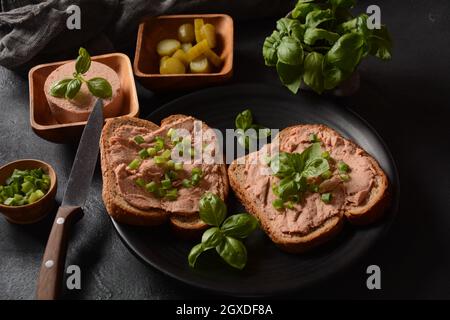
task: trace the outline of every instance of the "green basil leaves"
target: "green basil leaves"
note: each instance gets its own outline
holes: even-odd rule
[[[355,6],[356,0],[324,0],[319,3],[314,0],[299,0],[288,18],[282,18],[277,21],[275,31],[265,39],[262,52],[266,66],[276,67],[280,80],[291,92],[297,93],[303,83],[319,94],[327,90],[333,89],[351,76],[362,60],[369,54],[383,60],[391,59],[392,42],[386,26],[372,30],[367,27],[368,15],[364,14],[354,17],[350,11]]]
[[[271,168],[275,175],[281,179],[279,184],[273,186],[272,191],[279,198],[275,200],[273,206],[277,209],[282,209],[286,206],[292,206],[292,204],[301,201],[301,194],[309,190],[315,191],[314,185],[308,184],[308,178],[316,178],[329,171],[330,169],[328,158],[322,150],[319,142],[315,142],[301,153],[290,153],[282,152],[271,159]]]
[[[188,260],[190,266],[195,267],[198,257],[204,252],[213,249],[221,256],[224,261],[234,268],[241,269],[245,267],[247,260],[247,251],[245,246],[241,240],[248,236],[259,227],[259,223],[257,219],[251,215],[244,213],[233,215],[225,219],[227,209],[225,203],[216,195],[212,193],[205,193],[200,200],[199,206],[200,216],[203,221],[212,226],[203,233],[202,242],[194,246],[189,253]]]
[[[250,109],[247,109],[242,112],[238,114],[235,120],[235,124],[238,137],[237,138],[240,145],[249,150],[250,144],[250,140],[255,141],[259,139],[266,138],[271,135],[271,130],[265,127],[258,124],[253,124],[253,117]]]
[[[86,81],[82,76],[90,69],[91,63],[91,58],[86,49],[80,47],[78,56],[75,63],[75,71],[72,78],[67,78],[54,83],[51,87],[49,92],[52,96],[60,98],[73,99],[77,94],[80,91],[82,83],[84,82],[93,96],[103,99],[107,99],[112,97],[112,88],[110,83],[105,78],[96,77]]]

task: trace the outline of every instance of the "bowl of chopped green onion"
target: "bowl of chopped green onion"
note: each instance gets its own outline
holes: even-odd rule
[[[0,167],[0,211],[6,218],[9,222],[20,224],[28,224],[36,222],[45,217],[53,208],[57,187],[57,180],[55,170],[48,164],[39,160],[25,159],[12,162]]]

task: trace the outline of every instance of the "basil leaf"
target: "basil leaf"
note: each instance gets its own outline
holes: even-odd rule
[[[111,98],[112,96],[112,88],[110,84],[106,79],[98,77],[89,80],[87,83],[89,90],[94,96],[104,99]]]
[[[227,209],[225,204],[220,197],[210,192],[206,192],[201,198],[199,202],[199,214],[201,219],[206,223],[213,226],[219,227],[225,218],[227,213]]]
[[[349,73],[345,73],[341,70],[335,66],[333,66],[325,62],[323,66],[324,87],[326,90],[330,90],[334,88],[343,81],[351,74]]]
[[[296,195],[300,192],[300,185],[291,177],[284,177],[280,182],[278,186],[276,191],[276,195],[285,201],[289,199],[289,197]]]
[[[72,79],[67,85],[65,96],[67,99],[71,99],[75,97],[75,96],[79,91],[81,87],[82,82],[78,79]]]
[[[290,36],[293,25],[300,23],[297,20],[288,18],[280,18],[276,23],[276,28],[279,32],[281,38],[283,38],[285,36]]]
[[[292,16],[294,19],[298,19],[304,22],[305,19],[308,13],[312,11],[317,10],[320,8],[317,4],[301,2],[299,1],[294,8],[292,12]]]
[[[387,29],[385,26],[382,26],[381,29],[377,29],[373,30],[373,35],[369,37],[370,49],[370,54],[371,54],[383,60],[387,60],[391,59],[392,41]]]
[[[281,39],[280,35],[278,31],[273,31],[272,35],[271,36],[266,38],[263,45],[263,55],[266,67],[267,66],[275,66],[278,60],[277,53],[277,49],[281,41]]]
[[[89,69],[91,64],[91,58],[89,54],[86,49],[80,47],[79,51],[79,55],[76,60],[75,67],[76,71],[78,74],[82,74],[86,73]]]
[[[318,28],[308,28],[305,33],[304,36],[304,42],[309,45],[314,45],[316,41],[321,40],[325,40],[331,45],[335,43],[339,38],[340,36],[339,34],[322,29]]]
[[[281,81],[289,90],[295,94],[297,93],[299,88],[300,88],[302,76],[302,65],[294,66],[288,65],[278,61],[276,67],[279,77]]]
[[[320,145],[320,143],[316,142],[314,143],[306,149],[307,154],[307,158],[304,160],[307,162],[313,160],[317,158],[322,158],[322,149]]]
[[[287,36],[282,39],[277,52],[278,57],[278,61],[288,65],[295,65],[293,66],[301,65],[303,61],[303,49],[300,42],[296,38],[289,36]]]
[[[251,110],[247,109],[242,112],[238,114],[235,120],[235,125],[237,129],[241,129],[244,131],[245,131],[250,128],[253,122],[253,118],[252,115]]]
[[[229,217],[225,220],[221,228],[222,232],[227,236],[238,238],[244,238],[248,236],[255,230],[258,228],[259,224],[258,220],[253,216],[247,213],[243,213],[239,214],[236,214]]]
[[[50,89],[50,95],[61,98],[64,97],[67,90],[67,87],[69,83],[72,79],[63,79],[53,84]]]
[[[247,260],[247,251],[243,243],[239,240],[227,236],[223,242],[218,246],[217,245],[216,250],[221,257],[226,262],[231,266],[238,269],[242,269],[245,267]]]
[[[266,138],[267,137],[271,136],[271,130],[268,128],[258,124],[254,124],[250,127],[256,131],[258,139]]]
[[[323,55],[319,53],[315,52],[310,52],[306,57],[304,63],[303,82],[316,92],[320,94],[324,91],[324,84],[322,71]]]
[[[204,247],[202,243],[195,245],[191,250],[188,256],[188,262],[190,266],[191,267],[195,267],[196,262],[199,256],[204,252],[208,250],[208,249]]]
[[[344,8],[349,9],[355,6],[356,3],[355,0],[329,0],[329,2],[332,6],[334,11],[337,8]]]
[[[324,22],[329,21],[334,19],[333,15],[330,9],[325,9],[327,10],[316,10],[309,12],[306,16],[306,26],[309,28],[316,28],[316,27]]]
[[[319,176],[328,170],[329,170],[329,164],[327,160],[323,158],[315,158],[307,163],[305,168],[303,172],[302,173],[305,177],[310,178]]]
[[[363,36],[360,34],[352,32],[341,36],[338,40],[328,52],[325,57],[327,63],[332,65],[338,68],[344,72],[350,73],[353,72],[356,67],[359,63],[364,52],[365,48],[365,44]]]
[[[213,248],[217,246],[223,241],[224,237],[222,232],[218,227],[214,227],[205,231],[202,236],[202,242],[203,246],[205,249],[209,249]]]

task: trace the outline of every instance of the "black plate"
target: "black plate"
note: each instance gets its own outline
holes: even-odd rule
[[[269,296],[301,288],[323,279],[339,271],[362,256],[380,237],[388,228],[394,217],[398,202],[399,188],[398,174],[390,152],[378,134],[362,119],[348,110],[331,103],[327,99],[304,93],[294,96],[284,88],[253,84],[212,88],[201,91],[180,98],[158,109],[149,116],[150,121],[157,123],[167,116],[180,113],[190,115],[205,121],[209,126],[222,130],[234,127],[235,116],[245,108],[251,109],[257,122],[271,128],[282,128],[301,123],[321,123],[330,126],[357,143],[377,159],[389,178],[393,191],[394,199],[390,211],[383,220],[372,226],[360,228],[347,225],[339,236],[328,244],[308,254],[298,255],[287,254],[279,250],[261,230],[254,234],[246,241],[248,252],[248,264],[243,271],[234,270],[220,261],[213,251],[200,258],[198,268],[192,269],[188,266],[187,255],[194,243],[183,241],[175,238],[168,230],[167,226],[150,229],[127,226],[114,222],[115,227],[124,242],[137,256],[150,265],[174,278],[194,286],[224,294],[236,296]],[[243,208],[232,195],[227,203],[230,213],[242,212]]]

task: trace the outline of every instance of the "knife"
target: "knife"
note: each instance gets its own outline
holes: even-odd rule
[[[99,151],[99,142],[104,120],[103,117],[103,105],[102,100],[98,99],[89,117],[87,124],[84,129],[81,138],[75,158],[64,195],[62,203],[57,212],[46,247],[41,266],[37,285],[36,296],[37,300],[52,300],[58,298],[61,290],[62,282],[65,266],[65,260],[70,229],[75,222],[82,218],[83,214],[82,207],[87,197],[96,165]]]

